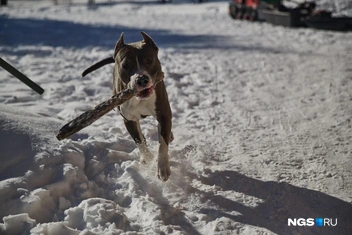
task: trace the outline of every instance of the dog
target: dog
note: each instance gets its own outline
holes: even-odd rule
[[[107,64],[114,63],[113,78],[113,93],[116,94],[128,88],[137,91],[135,96],[118,107],[120,113],[124,120],[125,127],[133,139],[139,149],[141,162],[149,162],[153,159],[153,155],[148,148],[146,144],[146,140],[142,133],[139,120],[151,116],[155,118],[158,122],[159,144],[157,163],[157,177],[163,181],[167,181],[171,173],[170,168],[168,149],[169,143],[173,141],[172,124],[172,114],[165,85],[163,80],[164,76],[158,56],[158,47],[149,35],[143,32],[140,32],[144,40],[127,44],[124,43],[123,32],[115,45],[114,56],[102,60],[88,68],[81,74],[83,76]]]

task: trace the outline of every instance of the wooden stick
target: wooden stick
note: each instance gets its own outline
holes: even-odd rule
[[[135,90],[127,89],[113,96],[108,100],[98,105],[94,108],[85,112],[62,127],[56,137],[60,140],[64,139],[79,131],[88,126],[101,117],[116,107],[122,104],[133,97],[135,94]]]
[[[41,94],[40,95],[44,93],[44,89],[42,88],[31,80],[26,76],[8,63],[0,57],[0,66],[4,68],[6,70],[11,74],[17,78],[28,86],[39,94]]]

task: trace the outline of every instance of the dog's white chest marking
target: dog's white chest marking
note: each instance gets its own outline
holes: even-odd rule
[[[131,121],[136,121],[140,120],[143,116],[152,116],[156,119],[156,105],[155,107],[156,96],[155,92],[146,100],[139,100],[134,97],[126,102],[120,106],[120,111],[123,117],[128,120]]]

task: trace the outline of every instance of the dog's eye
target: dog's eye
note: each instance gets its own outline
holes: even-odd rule
[[[145,62],[148,64],[152,64],[152,60],[150,59],[149,59]]]
[[[122,68],[125,69],[129,69],[131,67],[130,63],[125,62],[125,63],[122,64]]]

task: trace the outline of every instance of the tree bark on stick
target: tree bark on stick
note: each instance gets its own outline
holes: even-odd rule
[[[127,89],[113,96],[108,100],[103,102],[92,109],[85,112],[62,127],[59,132],[56,136],[58,140],[62,140],[90,125],[95,121],[116,107],[122,104],[133,97],[135,94],[135,90]]]

